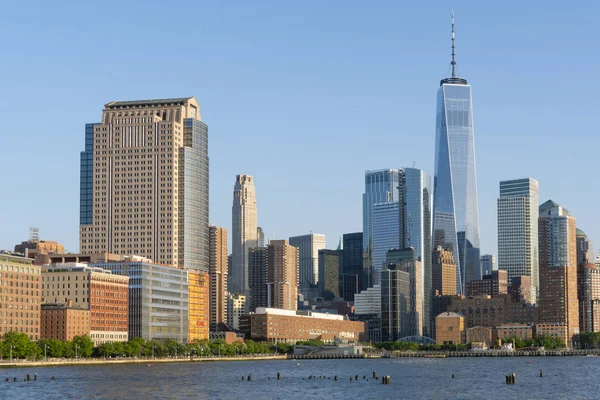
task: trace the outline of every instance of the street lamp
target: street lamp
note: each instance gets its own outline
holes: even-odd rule
[[[13,344],[10,344],[10,358],[12,364],[13,361],[12,352],[13,348]]]
[[[78,357],[78,346],[76,343],[75,347],[76,357],[76,361]]]
[[[47,361],[47,344],[44,344],[44,361]]]

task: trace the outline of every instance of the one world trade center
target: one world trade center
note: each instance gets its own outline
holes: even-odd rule
[[[457,273],[457,291],[464,295],[467,281],[481,279],[480,258],[480,244],[474,136],[471,87],[466,79],[457,77],[454,47],[454,14],[452,14],[452,46],[451,77],[441,80],[437,98],[435,167],[434,186],[433,239],[433,250],[439,246],[452,251]]]

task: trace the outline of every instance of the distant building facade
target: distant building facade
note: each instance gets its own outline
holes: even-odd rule
[[[576,228],[577,264],[577,277],[578,287],[577,287],[579,306],[579,326],[580,332],[596,332],[600,331],[600,269],[594,262],[593,245],[584,232]]]
[[[4,296],[0,296],[0,306],[3,308],[4,318],[0,319],[0,331],[2,334],[12,331],[24,333],[32,340],[38,340],[40,337],[40,308],[42,295],[40,285],[42,283],[41,276],[41,267],[33,265],[33,260],[29,258],[0,253],[0,269],[2,277],[2,282],[5,289]],[[21,292],[10,296],[9,287],[20,287]]]
[[[303,312],[292,310],[287,310],[268,308],[258,308],[255,314],[249,314],[251,338],[255,340],[265,340],[271,342],[292,342],[317,339],[326,342],[331,342],[336,339],[349,342],[356,342],[367,339],[366,327],[364,322],[346,320],[345,316],[320,313],[308,311]]]
[[[561,206],[551,201],[547,201],[539,207],[539,223],[538,227],[539,241],[540,289],[539,323],[549,326],[556,325],[563,326],[559,331],[567,334],[561,337],[568,346],[571,341],[572,336],[579,333],[579,307],[577,295],[577,265],[576,236],[576,220]]]
[[[149,260],[134,258],[130,261],[114,263],[93,264],[89,265],[109,270],[114,274],[129,277],[129,338],[139,337],[145,340],[161,340],[174,339],[181,343],[187,343],[189,335],[189,293],[188,270],[154,263]]]
[[[209,228],[209,267],[210,289],[210,330],[216,330],[219,324],[227,324],[227,290],[228,274],[227,229],[211,225]]]
[[[249,249],[248,254],[249,291],[247,298],[247,306],[249,312],[253,312],[259,307],[265,307],[268,305],[267,300],[267,267],[267,255],[268,251],[267,247],[262,247],[260,248],[253,248]]]
[[[343,234],[343,246],[341,250],[341,263],[342,267],[341,288],[341,296],[347,301],[354,301],[354,295],[367,288],[369,281],[369,269],[364,267],[363,252],[363,232]]]
[[[299,289],[306,299],[313,301],[318,295],[318,284],[319,276],[318,252],[326,247],[326,235],[311,233],[304,235],[289,237],[289,244],[298,249],[299,267]]]
[[[335,298],[340,296],[340,259],[338,250],[321,249],[318,253],[319,277],[318,287],[319,295],[324,297],[327,300],[332,300]]]
[[[246,302],[247,298],[246,295],[236,294],[228,294],[228,309],[229,323],[232,328],[236,330],[240,330],[240,323],[243,316],[247,314],[246,310],[247,305]]]
[[[54,264],[43,268],[42,275],[42,303],[61,304],[68,305],[70,307],[89,310],[90,337],[96,345],[109,342],[123,342],[129,340],[128,329],[129,305],[129,278],[112,273],[107,269],[79,263],[67,263],[63,264]]]
[[[467,283],[467,296],[469,297],[487,295],[487,296],[496,297],[500,295],[508,294],[508,275],[507,271],[501,270],[494,270],[490,275],[486,275],[480,280],[473,280]]]
[[[42,304],[41,309],[41,330],[40,339],[56,339],[62,341],[71,341],[75,336],[90,335],[90,310],[86,309],[69,307],[67,304]]]
[[[440,246],[433,252],[432,261],[432,289],[434,295],[457,295],[456,278],[456,266],[454,263],[454,259],[450,250],[445,250]]]
[[[538,218],[539,214],[538,183],[535,179],[526,178],[500,182],[500,194],[497,201],[498,229],[498,269],[507,271],[509,281],[518,276],[531,276],[531,301],[535,303],[537,299],[537,293],[539,289]]]
[[[387,268],[381,271],[381,333],[383,341],[395,341],[413,334],[412,329],[413,321],[411,295],[411,276],[409,271],[402,267],[400,263],[389,264]]]
[[[267,248],[267,302],[270,307],[291,310],[297,310],[298,302],[299,253],[297,248],[289,244],[287,240],[271,240]]]
[[[480,262],[481,266],[482,276],[491,275],[493,271],[498,269],[496,265],[496,260],[494,255],[487,254],[480,256]]]

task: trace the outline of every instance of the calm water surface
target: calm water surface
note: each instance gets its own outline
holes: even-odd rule
[[[364,360],[331,360],[212,362],[187,364],[125,365],[0,369],[0,399],[7,399],[229,399],[380,399],[600,399],[600,357],[545,357],[529,358],[508,358],[396,359]],[[370,378],[374,369],[379,376],[391,375],[391,382],[388,386]],[[516,372],[516,385],[505,385],[505,374]],[[38,382],[23,382],[25,375],[38,373]],[[308,380],[309,375],[326,375],[332,380]],[[252,382],[241,381],[241,377],[252,373]],[[5,377],[17,377],[20,382],[4,382]],[[350,382],[349,377],[359,374],[360,382]],[[278,370],[281,374],[281,381],[275,380]],[[539,368],[543,369],[544,377],[539,377]],[[336,374],[340,379],[336,382],[332,379]],[[55,375],[55,382],[49,379]],[[370,381],[363,380],[365,375]]]

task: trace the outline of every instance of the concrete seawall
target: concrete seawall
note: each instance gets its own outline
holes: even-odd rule
[[[220,361],[250,361],[273,360],[286,360],[286,355],[273,355],[269,356],[243,357],[201,357],[188,358],[144,359],[99,359],[91,358],[87,359],[71,360],[32,361],[12,361],[0,362],[0,368],[21,368],[59,366],[80,366],[103,365],[126,364],[148,364],[179,363],[219,362]]]

